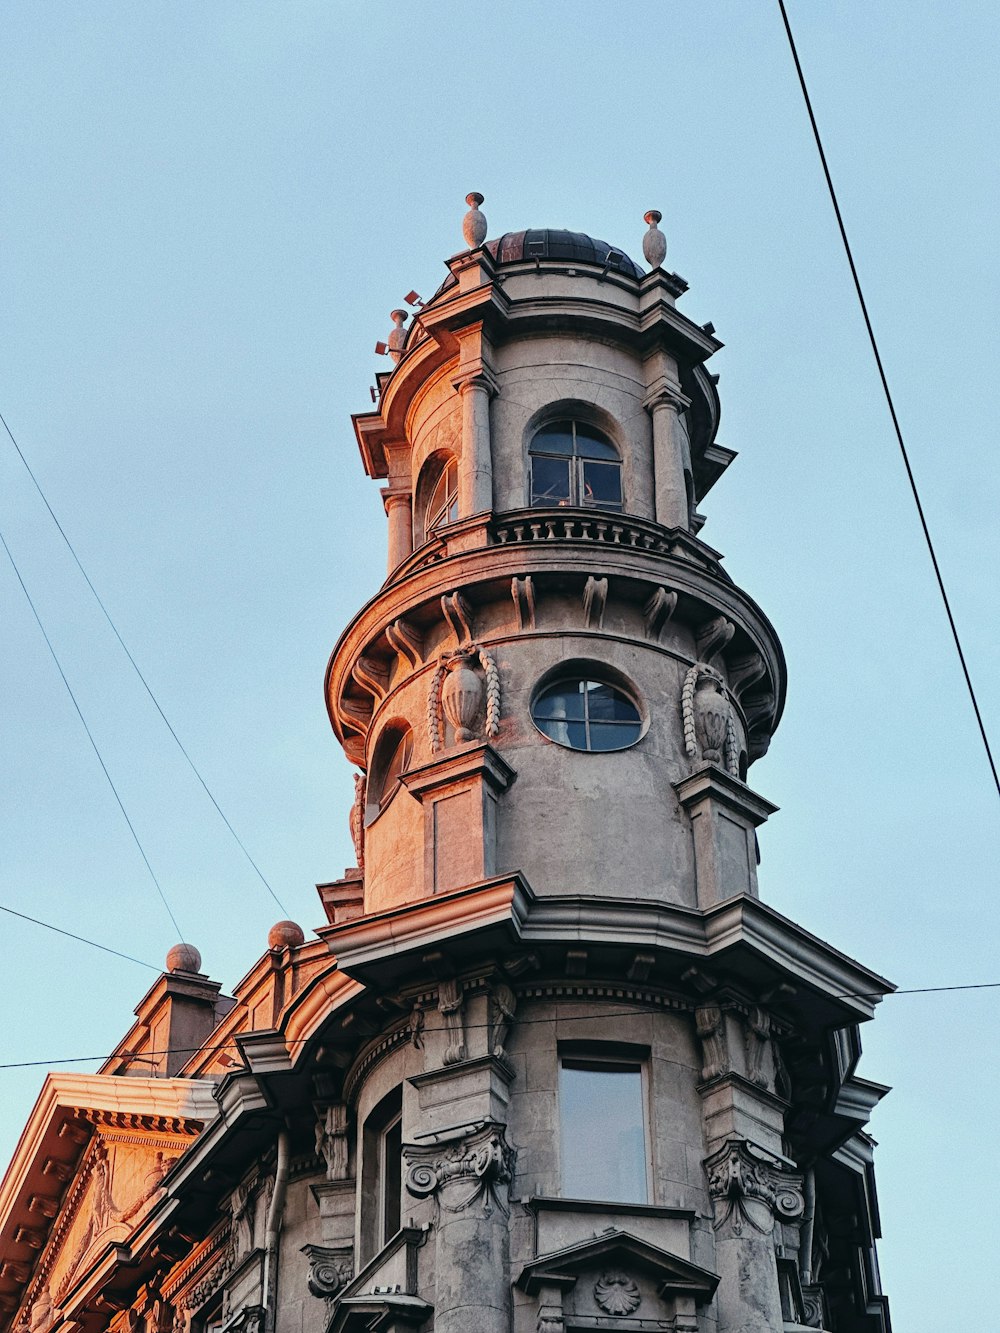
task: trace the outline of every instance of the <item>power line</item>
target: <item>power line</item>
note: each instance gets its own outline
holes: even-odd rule
[[[162,972],[162,968],[85,937],[70,932],[51,923],[18,911],[7,906],[0,904],[0,911],[90,946],[157,972]]]
[[[287,915],[288,911],[228,819],[165,713],[124,640],[51,506],[42,488],[4,417],[0,413],[0,420],[59,533],[119,644],[177,746],[231,835],[256,874],[282,912]]]
[[[894,404],[856,266],[800,61],[783,0],[778,0],[784,26],[843,245],[899,448],[940,593],[998,796],[1000,796],[1000,777],[993,755],[932,540]]]
[[[180,939],[182,935],[177,921],[124,805],[57,655],[4,536],[0,530],[0,544],[2,544],[33,615],[92,747],[161,900]]]
[[[831,998],[847,999],[892,998],[907,995],[1000,989],[1000,981],[984,983],[972,983],[942,986],[904,988],[889,992],[864,992],[840,994]],[[225,1042],[188,1048],[167,1048],[134,1052],[118,1052],[124,1061],[131,1055],[138,1060],[167,1055],[198,1054],[210,1055],[231,1049],[238,1049],[237,1037],[254,1036],[253,1028],[238,1033]],[[0,1071],[23,1068],[39,1067],[110,1060],[116,1056],[116,1051],[97,1055],[78,1056],[55,1059],[0,1063]],[[594,1014],[565,1015],[559,1018],[513,1019],[513,1027],[580,1021],[594,1021]],[[652,1014],[665,1012],[658,1007],[649,1007],[638,1003],[631,1008],[599,1014],[600,1019],[610,1019],[648,1013]],[[312,1041],[316,1034],[304,1037],[283,1039],[286,1048]],[[464,1023],[463,1028],[467,1031],[494,1028],[494,1023]],[[573,997],[575,1002],[592,997]]]

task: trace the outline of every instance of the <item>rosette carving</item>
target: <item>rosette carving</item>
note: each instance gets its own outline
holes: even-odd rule
[[[620,1271],[612,1271],[603,1274],[594,1286],[594,1298],[599,1307],[609,1315],[623,1317],[631,1315],[641,1304],[641,1294],[637,1285],[628,1275]]]

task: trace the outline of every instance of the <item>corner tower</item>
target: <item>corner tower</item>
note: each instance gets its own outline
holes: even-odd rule
[[[356,1125],[358,1216],[344,1217],[342,1242],[356,1245],[355,1279],[338,1294],[332,1329],[395,1284],[415,1300],[410,1323],[440,1333],[663,1328],[744,1333],[811,1327],[846,1333],[889,1328],[873,1251],[877,1224],[866,1117],[885,1089],[857,1077],[858,1027],[890,985],[766,907],[758,897],[755,829],[776,809],[747,785],[748,766],[766,750],[782,712],[786,671],[777,635],[759,607],[725,574],[719,553],[700,540],[700,505],[735,455],[716,442],[720,400],[706,364],[721,343],[677,309],[687,284],[666,269],[659,213],[646,214],[645,272],[622,251],[577,232],[531,229],[488,241],[481,196],[469,195],[464,250],[447,261],[448,277],[411,320],[397,310],[375,409],[353,419],[367,475],[382,481],[388,525],[388,579],[343,633],[327,668],[326,699],[335,733],[359,772],[352,827],[359,866],[321,891],[330,924],[321,932],[345,973],[399,1014],[344,1079],[338,1123]]]

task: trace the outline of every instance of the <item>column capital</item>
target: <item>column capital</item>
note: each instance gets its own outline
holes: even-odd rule
[[[400,487],[388,486],[380,489],[380,493],[386,513],[390,514],[390,510],[405,502],[408,506],[412,500],[411,490],[407,487]]]
[[[500,393],[499,383],[494,374],[484,363],[462,369],[453,379],[452,383],[455,390],[461,395],[468,389],[476,388],[485,390],[492,398]]]
[[[659,407],[669,408],[679,414],[691,405],[691,400],[682,393],[679,386],[660,376],[648,389],[643,401],[644,408],[652,414]]]

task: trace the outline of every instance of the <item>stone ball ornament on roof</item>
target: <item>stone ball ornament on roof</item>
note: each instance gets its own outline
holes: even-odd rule
[[[289,920],[282,920],[273,925],[268,933],[268,947],[273,950],[301,946],[305,940],[304,930],[296,922]]]
[[[463,236],[469,249],[475,249],[482,245],[487,236],[487,219],[478,206],[484,202],[484,196],[477,192],[471,192],[466,197],[466,202],[469,206],[468,210],[463,219]]]
[[[202,965],[202,958],[199,950],[191,944],[180,942],[171,947],[166,956],[166,966],[169,973],[179,972],[200,973]]]

